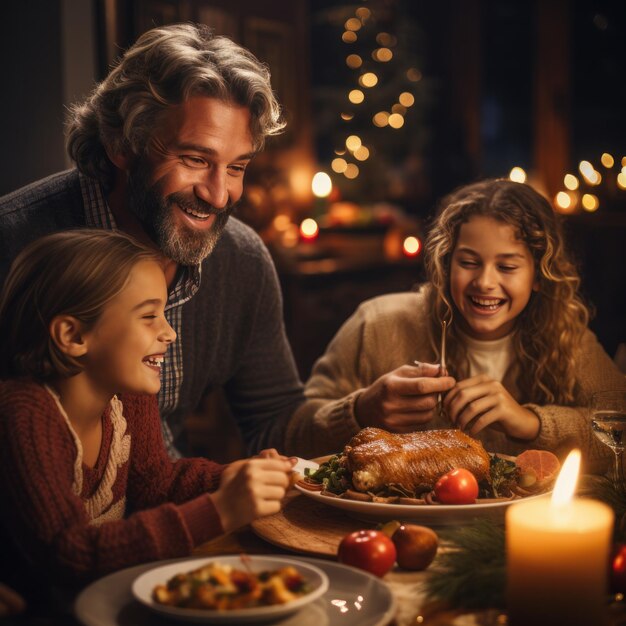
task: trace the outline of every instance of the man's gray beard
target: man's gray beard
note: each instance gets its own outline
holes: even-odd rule
[[[177,223],[174,217],[174,212],[179,204],[173,198],[178,194],[173,194],[164,199],[164,204],[159,205],[158,210],[152,214],[152,227],[154,231],[154,240],[159,246],[164,255],[181,265],[197,265],[212,253],[223,232],[233,207],[231,206],[219,211],[211,208],[210,213],[216,215],[212,227],[208,230],[196,231]],[[184,200],[181,201],[184,206]]]
[[[182,266],[196,265],[212,253],[225,227],[234,205],[230,204],[223,209],[218,210],[197,198],[190,200],[180,193],[174,193],[164,197],[159,192],[158,185],[148,186],[144,167],[140,165],[129,174],[129,205],[131,212],[135,215],[150,238],[157,244],[164,255]],[[175,222],[174,211],[178,210],[177,206],[190,206],[204,214],[214,214],[215,218],[212,226],[209,230],[196,231]]]

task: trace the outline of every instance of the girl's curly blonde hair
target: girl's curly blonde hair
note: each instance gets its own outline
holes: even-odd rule
[[[589,320],[589,311],[578,295],[580,278],[565,249],[561,227],[556,215],[545,198],[528,185],[505,180],[487,180],[460,188],[444,199],[437,217],[429,232],[425,247],[425,268],[432,287],[428,293],[431,327],[431,340],[436,352],[441,338],[441,320],[452,320],[457,313],[450,292],[450,263],[461,225],[477,215],[491,218],[512,226],[518,239],[526,244],[534,259],[538,288],[517,320],[514,336],[514,348],[519,365],[518,386],[525,399],[544,404],[573,404],[584,400],[575,373],[581,341]],[[450,324],[447,337],[447,364],[451,375],[466,368],[465,349],[454,324]]]

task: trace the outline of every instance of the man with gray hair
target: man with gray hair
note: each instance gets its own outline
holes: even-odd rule
[[[29,241],[50,232],[78,227],[120,229],[161,251],[169,291],[166,317],[179,336],[165,360],[159,401],[166,441],[173,455],[183,443],[183,422],[210,390],[222,387],[250,452],[273,446],[283,451],[286,425],[304,397],[284,330],[281,295],[271,257],[255,232],[229,215],[242,195],[244,175],[248,163],[263,146],[265,137],[279,133],[284,125],[270,83],[268,71],[252,54],[224,37],[213,36],[208,28],[188,23],[155,28],[143,34],[87,99],[71,110],[67,126],[67,148],[77,168],[54,175],[0,198],[0,285],[4,282],[11,261]]]

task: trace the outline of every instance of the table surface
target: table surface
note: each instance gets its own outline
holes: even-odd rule
[[[316,511],[308,511],[310,501],[294,490],[288,494],[283,510],[275,516],[264,518],[235,532],[217,538],[200,546],[195,550],[194,555],[203,556],[244,553],[253,554],[288,554],[297,558],[298,554],[335,560],[333,544],[337,545],[343,536],[351,531],[369,527],[367,523],[351,518],[337,509],[326,508],[323,515]],[[405,571],[395,567],[382,579],[389,585],[397,603],[397,614],[390,626],[407,626],[422,623],[432,626],[506,626],[506,616],[499,610],[472,612],[450,609],[439,603],[428,601],[422,588],[428,576],[428,570],[417,572]],[[298,548],[288,549],[284,545],[297,545],[284,534],[287,523],[282,513],[296,497],[301,501],[302,511],[315,513],[312,523],[317,529],[317,540],[312,542],[313,530],[297,528],[302,537]],[[609,626],[626,626],[626,606],[616,603],[609,608]],[[282,531],[284,536],[275,544],[274,537]],[[261,537],[272,537],[272,544]],[[440,553],[448,548],[440,546]]]
[[[194,551],[193,556],[215,556],[244,553],[254,555],[282,555],[320,558],[330,562],[335,561],[336,548],[342,537],[349,532],[368,527],[368,523],[351,518],[338,509],[323,506],[293,490],[288,495],[283,509],[275,515],[257,520],[252,524],[232,533],[221,536],[200,546]],[[396,614],[390,626],[411,626],[422,623],[431,626],[502,626],[506,624],[506,618],[501,611],[493,610],[477,612],[453,611],[439,603],[428,602],[424,590],[424,585],[430,571],[414,572],[402,570],[396,566],[383,579],[388,586],[396,602]],[[111,586],[117,589],[115,602],[124,608],[122,612],[109,619],[105,623],[126,624],[145,623],[145,616],[140,621],[139,614],[133,616],[132,611],[146,611],[138,603],[130,602],[130,585],[140,572],[135,570],[149,569],[153,565],[147,564],[114,575],[116,585],[104,579],[94,584],[106,587],[107,593],[91,595],[88,604],[90,613],[98,617],[89,623],[104,623],[101,616],[112,609],[104,605],[99,608],[91,605],[95,599],[99,602],[111,602]],[[626,626],[626,611],[623,604],[614,603],[610,609],[610,626]],[[155,619],[149,623],[161,623],[166,621]],[[440,546],[439,554],[449,548]],[[122,574],[129,579],[120,580]]]
[[[297,558],[298,554],[336,560],[334,548],[345,534],[352,531],[375,526],[349,517],[337,509],[326,507],[324,515],[315,515],[310,522],[318,529],[317,536],[313,541],[313,532],[308,528],[298,528],[297,532],[301,535],[300,548],[285,533],[277,546],[274,538],[287,529],[282,511],[276,515],[261,519],[237,531],[217,538],[198,547],[193,554],[199,556],[212,556],[241,553],[254,554],[288,554]],[[403,571],[396,567],[383,578],[389,586],[397,602],[397,615],[391,626],[405,626],[424,623],[434,626],[496,626],[503,623],[500,611],[485,611],[478,614],[447,610],[443,606],[427,602],[422,588],[429,571],[417,572]],[[284,510],[297,499],[302,504],[302,513],[317,513],[308,508],[312,502],[293,490],[287,497],[283,509]],[[272,537],[272,544],[259,536]],[[293,545],[293,549],[287,549],[285,545]],[[423,622],[417,621],[419,616],[423,616]]]

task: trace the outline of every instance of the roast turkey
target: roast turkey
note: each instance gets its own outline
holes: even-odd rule
[[[444,474],[454,468],[463,468],[472,472],[479,481],[489,476],[490,458],[480,442],[458,430],[435,430],[402,434],[395,434],[379,429],[370,427],[362,430],[353,437],[344,449],[347,468],[351,471],[353,488],[362,492],[376,492],[391,484],[396,484],[411,492],[418,493],[432,489],[437,480]]]

